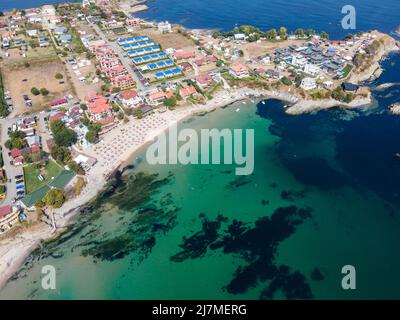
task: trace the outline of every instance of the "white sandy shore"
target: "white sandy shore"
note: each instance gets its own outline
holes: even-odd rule
[[[371,98],[364,98],[360,99],[356,99],[349,103],[343,103],[333,99],[319,100],[302,100],[292,106],[291,106],[286,109],[286,113],[292,115],[298,115],[311,112],[323,110],[331,108],[340,107],[351,109],[356,108],[360,108],[366,106],[371,106],[372,102]]]

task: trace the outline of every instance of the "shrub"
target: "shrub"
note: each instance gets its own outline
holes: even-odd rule
[[[36,87],[32,87],[34,88],[31,88],[31,93],[35,96],[41,95],[40,94],[39,88],[38,90]]]
[[[43,201],[45,204],[54,208],[60,208],[63,204],[65,201],[65,195],[63,190],[54,188],[48,191],[43,199]]]
[[[41,87],[40,92],[43,96],[47,96],[49,93],[49,92],[46,88],[42,88]]]

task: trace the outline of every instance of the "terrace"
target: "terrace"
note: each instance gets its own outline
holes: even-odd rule
[[[132,50],[127,52],[128,56],[132,58],[132,57],[136,57],[144,55],[161,51],[161,50],[160,46],[156,45],[157,46],[153,46],[140,49]]]
[[[170,67],[174,65],[174,62],[171,60],[167,60],[163,61],[160,61],[155,63],[151,63],[141,67],[141,71],[143,72],[156,71],[154,70],[164,69]]]
[[[138,65],[150,62],[166,59],[168,57],[166,53],[162,52],[158,53],[157,53],[140,57],[133,58],[132,61],[136,65]]]
[[[155,42],[152,40],[146,40],[148,41],[134,42],[136,43],[126,44],[122,45],[123,50],[127,51],[131,49],[139,49],[155,45]]]
[[[150,39],[149,38],[148,36],[136,36],[138,37],[133,37],[125,38],[117,40],[117,43],[121,46],[126,44],[130,44],[142,41],[146,41]]]
[[[169,78],[182,74],[182,69],[178,68],[172,68],[174,69],[170,69],[163,71],[158,72],[154,74],[154,76],[156,80],[160,80],[165,78]]]

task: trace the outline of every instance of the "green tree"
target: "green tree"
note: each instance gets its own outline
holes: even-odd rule
[[[216,63],[217,68],[218,67],[222,67],[224,64],[223,60],[219,59],[218,59]]]
[[[139,108],[135,108],[133,112],[133,115],[139,119],[143,118],[143,111]]]
[[[43,199],[43,202],[47,205],[54,208],[60,208],[64,204],[66,197],[65,199],[65,194],[63,190],[54,188],[54,189],[49,190],[46,194]]]
[[[219,38],[221,35],[222,34],[218,31],[214,31],[216,32],[213,32],[212,37],[215,39]]]
[[[49,93],[49,92],[46,88],[42,88],[41,87],[40,92],[43,96],[47,96]]]
[[[80,174],[84,174],[84,172],[80,165],[74,161],[69,161],[67,164],[67,165],[70,169],[76,173],[82,175]]]
[[[281,27],[279,30],[279,36],[282,40],[286,40],[288,36],[287,35],[287,29],[285,27]]]
[[[97,135],[95,131],[89,130],[86,134],[85,139],[86,137],[86,140],[90,143],[95,143],[97,140]]]
[[[299,28],[297,29],[296,29],[294,33],[297,37],[302,38],[305,36],[305,32],[304,29],[300,28]]]
[[[51,152],[51,156],[58,162],[62,164],[66,164],[71,158],[69,150],[66,147],[62,146],[58,146],[56,145],[52,147]]]
[[[173,97],[167,99],[164,101],[164,105],[167,107],[172,107],[176,106],[177,102],[177,100],[175,96],[171,96]]]
[[[292,82],[288,77],[284,76],[286,77],[282,77],[281,82],[286,85],[288,86],[292,85]]]
[[[24,140],[25,136],[25,134],[24,133],[20,131],[15,131],[17,132],[11,132],[9,136],[10,139],[5,142],[5,147],[10,150],[15,149],[21,149],[25,147],[26,145],[26,141]]]
[[[320,37],[325,40],[329,40],[329,36],[326,32],[322,31],[324,32],[321,32]]]
[[[39,88],[38,90],[36,87],[32,87],[34,88],[31,88],[31,93],[35,96],[41,95],[40,94]]]
[[[53,121],[50,125],[50,128],[53,134],[55,143],[60,146],[64,146],[66,147],[70,145],[75,141],[76,135],[74,131],[66,127],[64,123],[60,120],[55,120],[57,121]]]
[[[314,35],[315,35],[315,30],[311,29],[307,29],[304,31],[307,36],[310,37]]]
[[[266,33],[266,38],[270,40],[275,40],[277,36],[277,32],[276,29],[273,28],[269,30]]]
[[[57,73],[55,76],[56,79],[59,80],[63,79],[63,75],[61,73]]]

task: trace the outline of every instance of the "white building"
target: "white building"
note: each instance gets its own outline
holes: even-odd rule
[[[293,55],[292,58],[292,62],[291,60],[292,65],[297,66],[301,68],[305,68],[303,67],[307,64],[307,60],[301,55]]]
[[[246,39],[246,35],[242,33],[238,33],[240,34],[235,34],[234,37],[235,40],[238,41],[245,41]]]
[[[135,90],[127,90],[120,93],[119,94],[119,98],[122,104],[126,107],[136,107],[140,106],[143,102],[143,100],[138,94]]]
[[[320,73],[320,68],[317,66],[309,63],[304,66],[304,72],[313,76],[318,76]]]
[[[311,90],[316,88],[317,87],[316,82],[317,81],[313,78],[307,77],[303,79],[301,83],[301,88],[303,88],[305,90]]]
[[[333,87],[334,83],[331,81],[325,81],[323,84],[323,86],[327,89],[329,89]]]
[[[163,22],[158,23],[158,31],[161,32],[172,32],[172,28],[171,24],[167,21]]]

